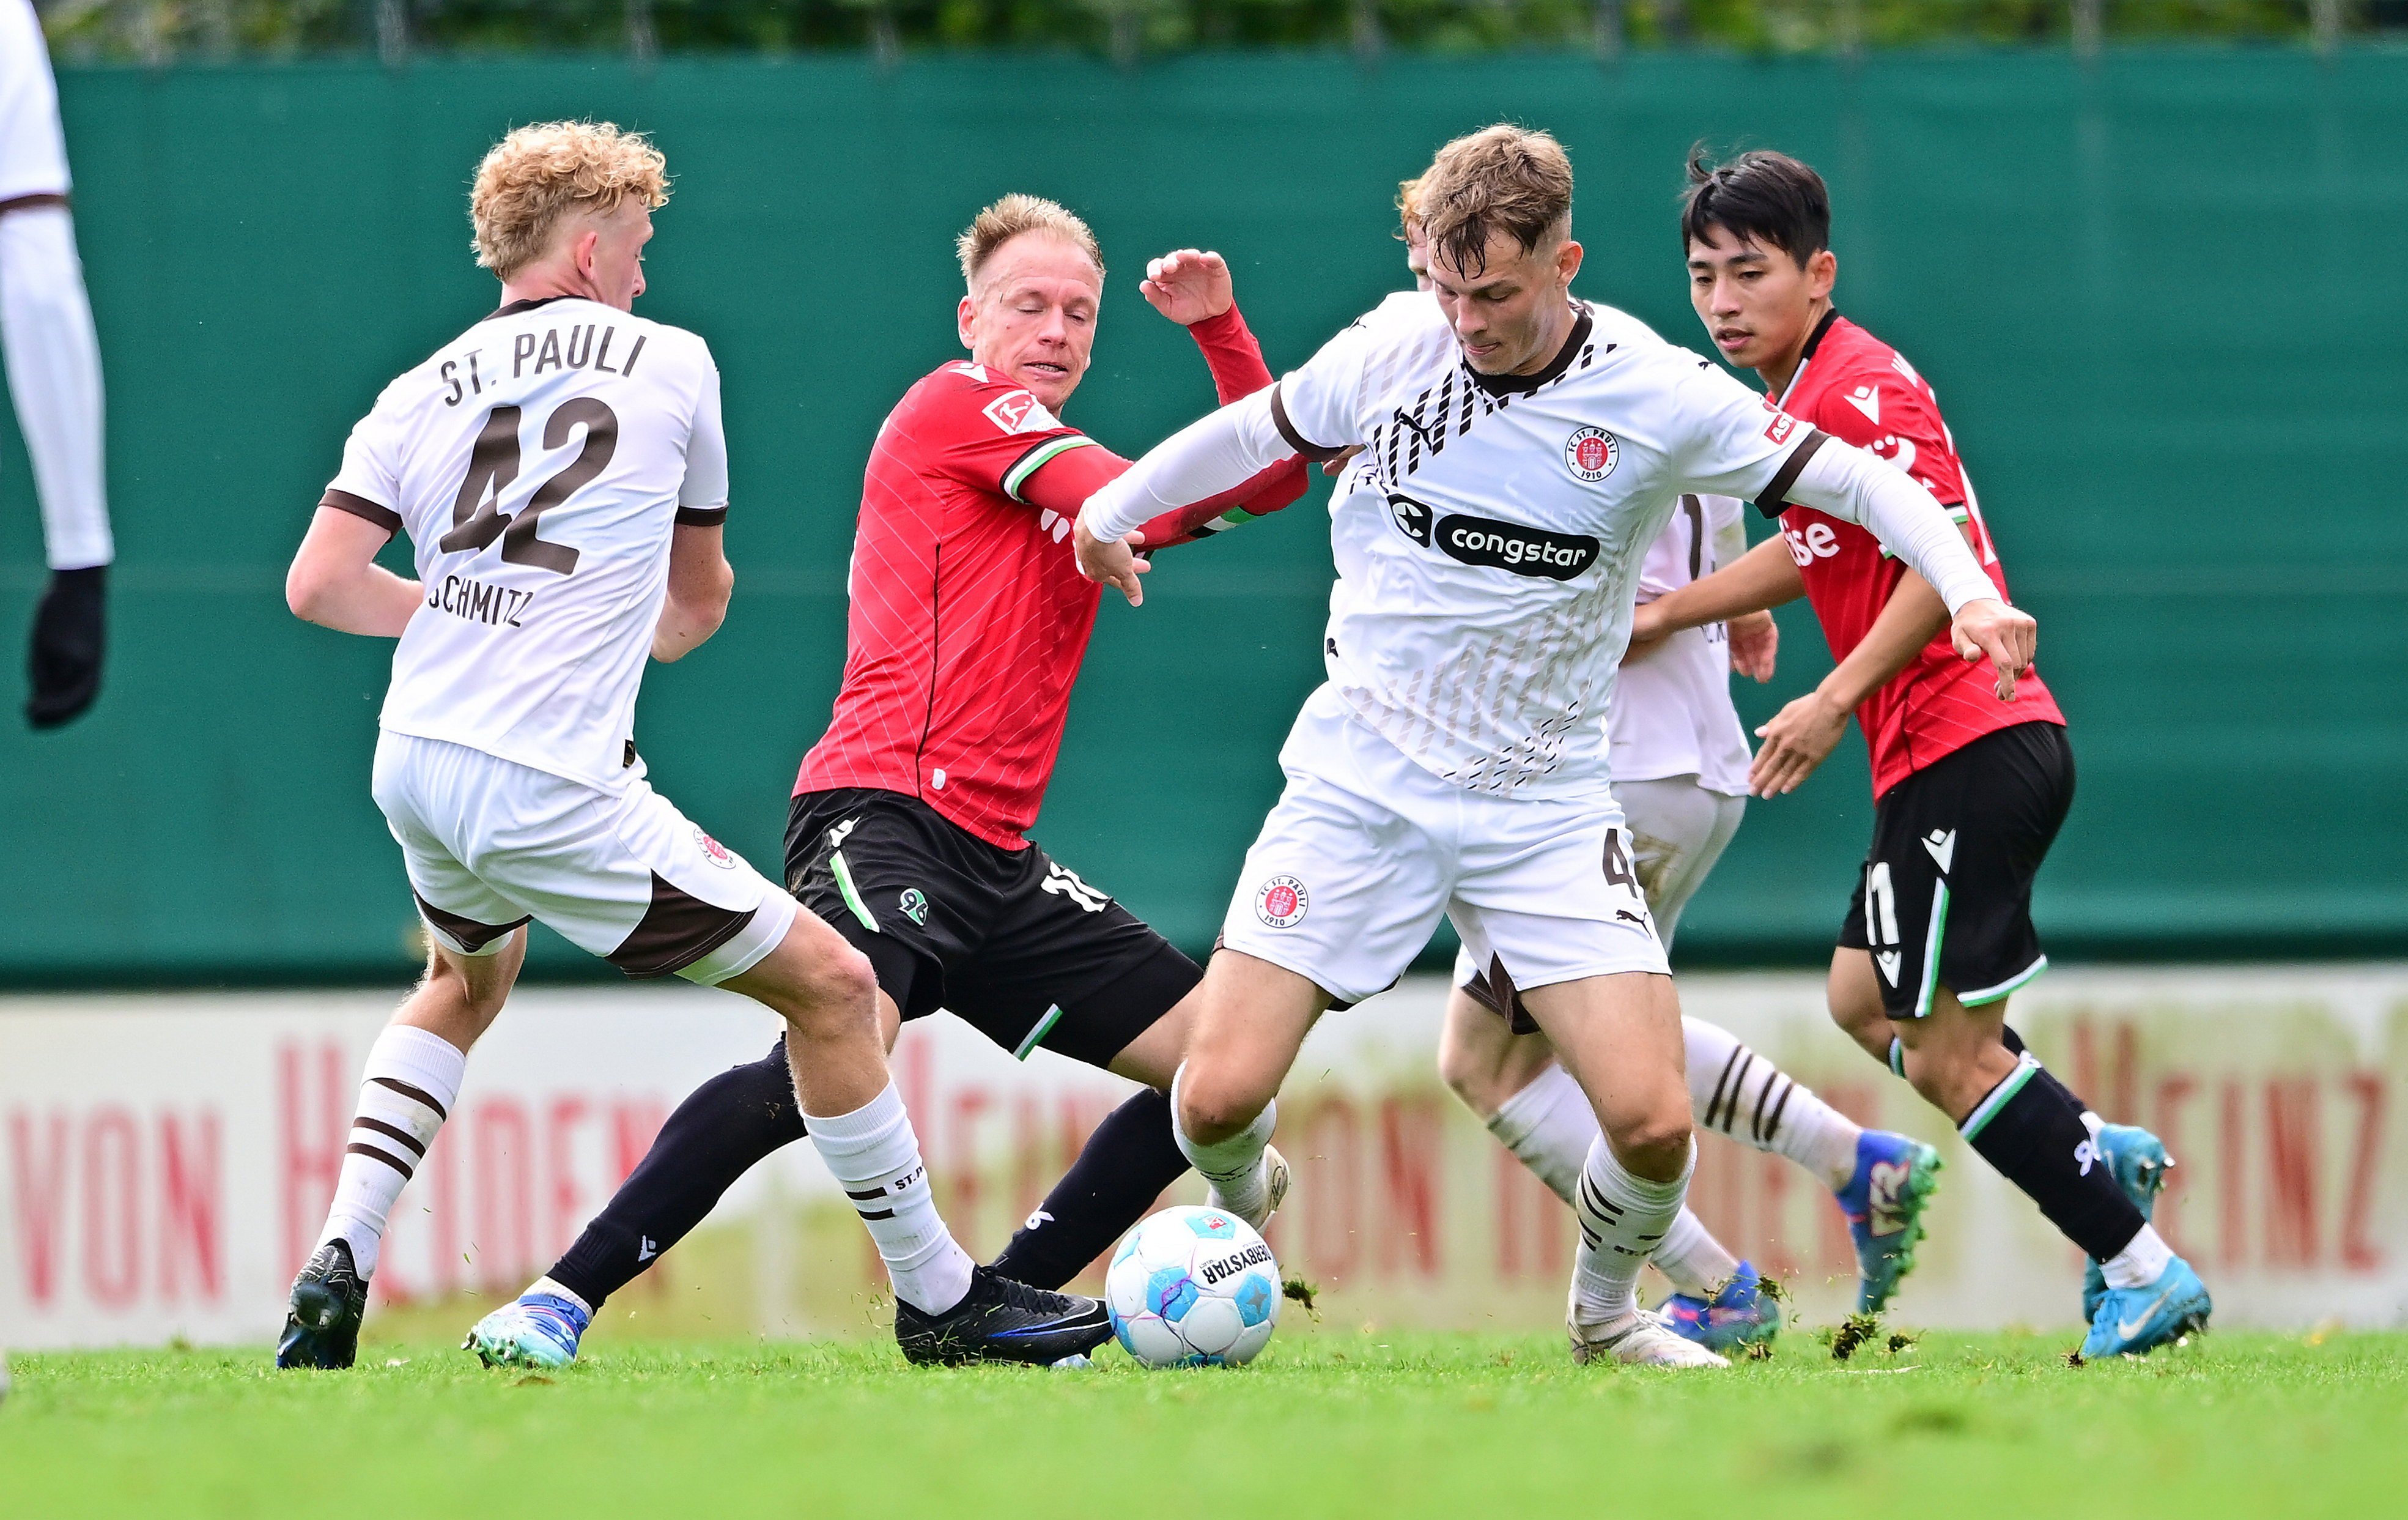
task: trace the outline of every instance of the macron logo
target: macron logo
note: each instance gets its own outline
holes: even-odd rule
[[[659,1250],[656,1244],[651,1238],[641,1238],[637,1259],[638,1263],[647,1262],[659,1255]]]
[[[1956,830],[1942,831],[1936,829],[1920,841],[1933,859],[1943,876],[1952,868],[1954,848],[1956,838]]]
[[[1878,425],[1880,422],[1880,395],[1876,385],[1864,385],[1843,397],[1871,423]]]
[[[1060,543],[1071,529],[1072,523],[1070,519],[1049,509],[1042,511],[1040,518],[1040,530],[1049,533],[1054,542]]]

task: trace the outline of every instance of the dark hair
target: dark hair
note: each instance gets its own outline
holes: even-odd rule
[[[1711,229],[1720,227],[1740,240],[1783,249],[1801,269],[1814,254],[1828,248],[1830,219],[1828,190],[1813,168],[1787,155],[1764,150],[1747,151],[1719,165],[1709,165],[1702,141],[1692,148],[1687,165],[1688,187],[1684,199],[1681,220],[1684,256],[1689,244],[1707,241]]]

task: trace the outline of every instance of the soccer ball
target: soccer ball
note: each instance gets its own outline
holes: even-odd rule
[[[1282,1294],[1280,1272],[1268,1245],[1253,1228],[1231,1212],[1187,1205],[1166,1210],[1140,1222],[1116,1250],[1107,1274],[1106,1299],[1118,1340],[1132,1357],[1148,1366],[1242,1365],[1260,1353],[1275,1328]]]

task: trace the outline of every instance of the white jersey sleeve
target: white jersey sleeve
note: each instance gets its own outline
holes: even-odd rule
[[[400,450],[399,409],[390,404],[394,387],[388,387],[373,409],[354,425],[346,441],[340,468],[329,487],[329,494],[338,493],[356,499],[350,503],[333,503],[397,532],[404,525],[398,509],[402,492],[398,464]],[[380,518],[361,509],[362,505],[381,509],[390,518]]]
[[[1327,341],[1306,364],[1282,377],[1273,394],[1274,418],[1290,447],[1309,459],[1330,457],[1361,442],[1367,375],[1383,332],[1398,325],[1396,318],[1426,318],[1433,300],[1422,292],[1396,294]]]
[[[1684,426],[1670,463],[1679,491],[1752,500],[1777,476],[1782,465],[1814,431],[1807,424],[1770,407],[1767,400],[1718,366],[1692,354],[1697,366],[1675,389],[1673,407]]]
[[[722,411],[720,377],[714,364],[706,366],[695,408],[692,433],[687,444],[685,474],[679,489],[677,521],[686,525],[716,525],[724,520],[730,494],[726,447]]]

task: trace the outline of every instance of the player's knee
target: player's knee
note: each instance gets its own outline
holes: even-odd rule
[[[1256,1091],[1254,1083],[1229,1074],[1197,1069],[1192,1060],[1182,1072],[1178,1084],[1178,1120],[1181,1129],[1191,1139],[1202,1144],[1213,1144],[1240,1133],[1261,1114],[1271,1095]]]
[[[1685,1101],[1675,1109],[1655,1108],[1618,1117],[1604,1127],[1618,1161],[1634,1174],[1653,1180],[1667,1181],[1679,1176],[1686,1165],[1692,1142],[1692,1125]]]

